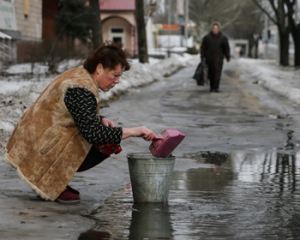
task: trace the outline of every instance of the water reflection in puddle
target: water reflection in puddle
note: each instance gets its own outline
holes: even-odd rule
[[[185,158],[192,158],[199,163],[199,168],[195,168],[184,171],[174,171],[173,181],[168,204],[133,204],[132,199],[130,184],[117,191],[91,216],[97,220],[97,227],[87,233],[83,233],[79,239],[83,240],[102,239],[223,239],[297,239],[300,235],[300,197],[297,184],[300,180],[297,164],[300,160],[300,155],[290,155],[273,152],[269,153],[251,153],[237,152],[229,154],[203,152],[195,154],[187,154]],[[92,233],[99,236],[94,239]]]

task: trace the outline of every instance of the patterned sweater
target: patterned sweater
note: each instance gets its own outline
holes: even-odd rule
[[[122,137],[122,128],[118,127],[107,127],[101,124],[97,115],[97,104],[96,99],[93,93],[85,88],[76,87],[74,88],[68,88],[65,95],[64,101],[68,110],[71,114],[79,130],[79,131],[86,141],[92,144],[102,144],[111,143],[120,144]]]

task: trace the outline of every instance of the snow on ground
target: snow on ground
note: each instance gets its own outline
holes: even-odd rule
[[[48,67],[44,65],[37,63],[33,65],[31,64],[23,63],[25,64],[19,64],[10,66],[6,71],[6,73],[11,74],[27,74],[32,72],[35,74],[43,74],[47,72],[48,71]]]
[[[55,75],[50,75],[47,71],[47,67],[40,64],[35,64],[32,72],[31,64],[18,64],[12,66],[6,70],[6,76],[0,76],[0,117],[0,162],[3,157],[4,147],[8,138],[22,115],[35,100],[49,83],[57,76]],[[120,79],[120,83],[108,92],[100,92],[100,96],[101,100],[109,100],[115,95],[119,95],[127,91],[131,88],[140,87],[151,83],[155,81],[161,81],[182,67],[195,64],[199,61],[199,56],[185,54],[181,56],[174,54],[169,58],[161,60],[150,58],[150,64],[142,64],[135,60],[131,61],[132,65],[130,71],[124,72]],[[82,64],[84,60],[67,60],[60,63],[58,67],[58,72],[62,72],[71,68]]]
[[[31,85],[32,83],[28,81],[28,82],[11,81],[7,81],[3,80],[1,83],[0,94],[3,94],[17,91],[21,89],[26,86]]]
[[[157,80],[162,80],[165,76],[169,76],[180,68],[189,65],[193,65],[199,58],[199,56],[194,56],[187,54],[180,56],[175,54],[169,58],[158,61],[152,60],[151,59],[149,64],[144,64],[133,62],[130,71],[124,72],[121,78],[120,83],[108,92],[104,93],[105,92],[100,92],[101,99],[106,100],[110,99],[114,95],[118,95],[128,90],[129,88],[143,86],[153,82]]]
[[[1,86],[0,91],[1,102],[0,103],[0,130],[11,132],[13,127],[26,110],[39,95],[43,90],[57,75],[47,75],[47,68],[41,64],[34,64],[34,74],[29,76],[25,75],[32,73],[31,64],[20,64],[14,65],[7,69],[8,77],[0,77]],[[100,92],[100,96],[102,100],[109,100],[115,95],[119,95],[133,88],[144,86],[153,82],[163,80],[165,76],[169,76],[180,68],[189,65],[196,65],[199,61],[199,56],[184,54],[181,56],[173,53],[170,58],[161,60],[150,58],[150,63],[144,64],[139,63],[137,59],[131,60],[131,70],[124,73],[121,78],[120,83],[108,92]],[[295,70],[291,67],[279,67],[274,60],[239,59],[238,64],[244,72],[242,79],[260,84],[272,91],[287,97],[295,103],[300,104],[300,70]],[[82,64],[84,60],[67,60],[60,63],[57,71],[62,72],[68,69]]]
[[[246,72],[242,76],[243,80],[250,81],[261,84],[266,88],[282,96],[286,97],[296,104],[300,104],[300,69],[296,70],[292,67],[282,67],[277,64],[275,60],[268,60],[246,59],[238,59],[239,66]]]
[[[102,100],[109,100],[112,96],[121,94],[130,88],[143,86],[157,80],[160,80],[176,71],[180,68],[190,64],[194,64],[195,59],[199,59],[199,56],[194,56],[187,54],[181,56],[174,54],[170,58],[161,60],[150,58],[150,64],[142,64],[135,60],[131,61],[132,63],[130,71],[124,72],[120,80],[120,83],[114,87],[110,92],[100,92],[100,96]],[[45,72],[39,70],[43,69],[40,64],[36,64],[33,77],[26,79],[20,79],[20,75],[28,74],[32,73],[30,64],[19,64],[9,67],[6,73],[10,74],[8,81],[5,77],[0,78],[1,83],[0,94],[6,95],[6,94],[29,98],[29,103],[31,103],[48,84],[52,80],[56,77],[54,75],[46,77]],[[63,72],[68,69],[82,64],[84,60],[64,60],[58,67],[58,72]],[[16,82],[13,78],[18,79]]]

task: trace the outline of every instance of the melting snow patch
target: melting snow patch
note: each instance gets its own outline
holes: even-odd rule
[[[274,92],[282,96],[286,97],[296,104],[300,104],[300,69],[296,70],[291,67],[283,67],[276,65],[276,60],[269,60],[247,59],[239,59],[238,62],[241,67],[245,70],[246,74],[243,74],[242,79],[251,81],[257,84],[261,84],[265,87]]]
[[[0,129],[5,130],[3,131],[11,132],[13,131],[15,127],[14,124],[6,120],[1,120],[0,123]]]

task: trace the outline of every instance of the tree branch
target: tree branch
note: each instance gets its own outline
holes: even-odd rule
[[[275,24],[278,25],[278,21],[275,20],[266,9],[261,6],[261,4],[259,4],[257,0],[252,0],[257,7],[264,13],[265,13],[270,20]]]
[[[288,17],[289,23],[291,28],[294,29],[296,28],[296,22],[294,18],[293,19],[293,14],[295,13],[294,9],[294,5],[297,3],[295,1],[297,0],[292,0],[292,2],[289,1],[291,0],[284,0],[285,5],[286,4],[288,11]]]
[[[286,18],[288,18],[288,12],[285,11],[285,0],[278,0],[278,15],[277,17],[278,21],[282,28],[286,28],[286,27],[288,28],[289,27],[289,23],[288,26],[286,26],[286,22]],[[270,1],[272,1],[270,0],[268,0]],[[275,0],[272,0],[273,1]]]
[[[278,20],[279,18],[278,19],[279,16],[279,7],[278,5],[278,10],[275,5],[274,0],[269,0],[269,2],[272,8],[275,13],[275,14],[277,17]]]
[[[221,26],[223,27],[221,28],[224,28],[229,25],[237,19],[238,19],[239,16],[241,12],[241,11],[240,7],[237,13],[234,18],[233,18],[229,21]]]
[[[204,8],[208,3],[210,0],[205,0],[204,5],[203,3]]]

